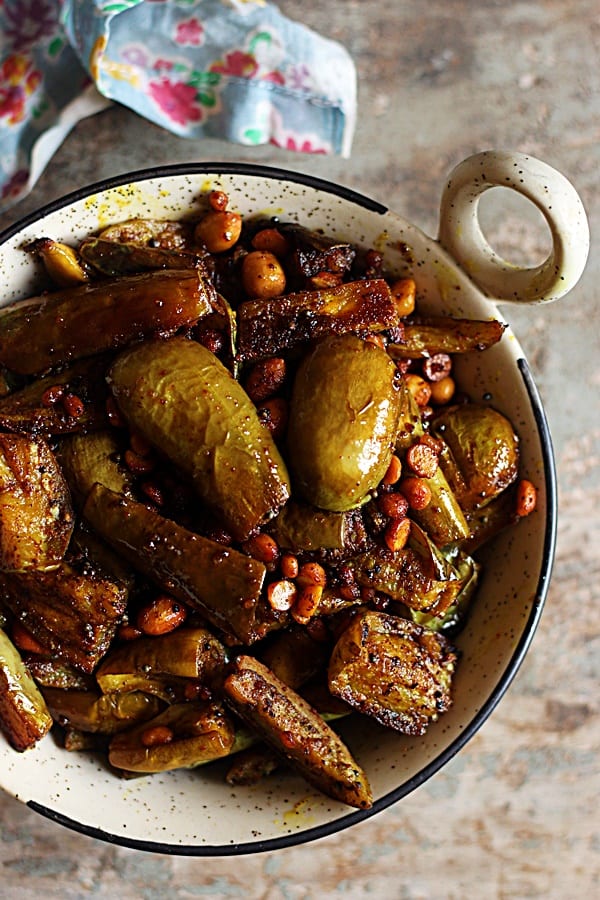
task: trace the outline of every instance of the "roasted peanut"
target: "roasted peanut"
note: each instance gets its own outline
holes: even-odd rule
[[[169,595],[161,594],[140,609],[136,618],[136,625],[144,634],[156,636],[169,633],[181,625],[187,617],[187,609],[181,602]]]
[[[246,553],[256,559],[268,566],[273,565],[278,561],[280,554],[280,550],[274,538],[265,533],[260,533],[251,537],[243,543],[243,548]]]
[[[393,552],[397,552],[405,547],[410,535],[411,526],[411,522],[409,518],[405,517],[391,520],[386,527],[384,534],[384,541],[389,550]]]
[[[387,485],[393,485],[399,480],[402,469],[402,465],[398,456],[394,454],[391,458],[387,471],[382,480],[382,484]]]
[[[518,483],[516,497],[516,512],[519,517],[524,517],[529,515],[535,510],[537,503],[537,490],[532,482],[526,479],[523,479]]]
[[[279,357],[272,357],[255,364],[250,371],[245,383],[245,389],[251,400],[256,404],[260,403],[276,394],[283,386],[286,376],[286,364],[284,359]]]
[[[439,453],[425,441],[421,440],[407,448],[405,459],[408,466],[415,474],[422,478],[430,478],[434,476],[439,464]]]
[[[271,251],[251,251],[244,258],[242,264],[242,281],[244,289],[250,297],[258,299],[266,299],[278,296],[284,292],[286,284],[286,278],[284,270],[276,256]]]
[[[198,223],[195,228],[194,237],[197,243],[202,245],[211,253],[222,253],[232,248],[238,241],[241,233],[242,219],[238,213],[230,212],[223,210],[210,210]]]
[[[289,243],[286,237],[276,228],[266,228],[257,232],[252,239],[251,244],[255,250],[272,252],[277,258],[285,257],[289,251]]]
[[[383,493],[379,498],[377,504],[380,511],[386,516],[391,519],[403,518],[406,514],[408,509],[408,502],[406,498],[402,493],[397,492]]]
[[[423,375],[431,382],[438,382],[450,375],[452,368],[452,362],[451,358],[448,354],[440,352],[432,355],[424,360],[422,364]]]
[[[225,211],[227,208],[229,200],[228,195],[223,191],[215,189],[210,192],[208,199],[211,209],[215,211]]]
[[[297,623],[306,625],[316,613],[318,607],[323,593],[323,585],[313,583],[307,585],[300,590],[291,611],[292,616]]]
[[[309,562],[302,565],[299,570],[296,580],[297,584],[302,587],[312,585],[318,585],[323,586],[326,584],[327,578],[324,568],[317,562]]]
[[[420,376],[414,373],[410,373],[405,376],[405,382],[416,403],[420,407],[424,407],[428,404],[431,397],[432,386]]]
[[[41,398],[41,402],[44,407],[50,407],[63,400],[65,390],[62,385],[53,385],[44,391]]]
[[[427,483],[427,480],[420,477],[408,477],[401,481],[399,487],[400,492],[406,497],[409,507],[414,510],[421,510],[426,508],[431,501],[432,497],[431,489]]]
[[[291,581],[286,579],[282,579],[269,584],[267,588],[267,598],[269,603],[274,610],[281,612],[287,612],[293,605],[297,596],[297,586]]]
[[[65,393],[62,399],[62,403],[67,415],[73,418],[79,418],[85,411],[85,405],[81,399],[77,395],[70,393]]]
[[[455,394],[455,382],[451,376],[446,376],[440,380],[432,383],[431,386],[431,402],[437,405],[443,405],[449,402]]]
[[[281,571],[283,576],[288,579],[293,579],[297,577],[299,570],[299,563],[297,557],[289,553],[285,553],[281,559]]]
[[[404,317],[412,314],[415,308],[416,292],[416,285],[414,279],[409,277],[396,280],[391,286],[391,292],[394,300],[394,304],[399,316]]]

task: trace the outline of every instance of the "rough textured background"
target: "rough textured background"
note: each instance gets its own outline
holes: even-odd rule
[[[99,843],[50,824],[7,796],[0,797],[0,897],[48,897],[189,898],[207,896],[229,898],[391,897],[396,898],[565,898],[598,896],[600,875],[598,653],[600,582],[600,436],[599,272],[597,236],[585,276],[571,296],[549,308],[513,310],[508,315],[527,353],[547,409],[558,459],[561,510],[556,566],[547,606],[533,646],[509,693],[477,736],[443,771],[398,805],[345,833],[304,847],[235,860],[187,859],[150,855]],[[600,114],[599,9],[593,0],[523,2],[432,0],[426,4],[394,0],[328,0],[327,4],[302,3],[302,21],[345,44],[357,62],[360,80],[359,124],[350,161],[293,155],[269,147],[249,150],[212,141],[196,145],[167,134],[125,110],[115,108],[80,124],[57,154],[31,196],[0,220],[0,227],[53,198],[90,181],[146,165],[203,159],[249,160],[293,168],[336,180],[381,200],[434,236],[440,193],[447,172],[466,155],[486,148],[511,148],[531,153],[557,167],[573,181],[587,207],[593,234],[600,228],[599,179]],[[516,261],[537,261],[547,246],[547,235],[532,211],[501,196],[486,208],[487,228],[497,248]],[[299,4],[284,0],[280,8],[291,17],[300,15]]]

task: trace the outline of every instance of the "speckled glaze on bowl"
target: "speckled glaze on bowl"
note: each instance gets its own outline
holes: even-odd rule
[[[511,419],[520,435],[523,473],[539,486],[539,509],[516,528],[498,539],[487,556],[483,581],[469,623],[457,642],[462,655],[456,679],[454,706],[421,738],[404,737],[358,718],[340,725],[346,739],[370,778],[376,803],[368,812],[354,811],[315,792],[302,780],[288,773],[270,777],[257,786],[232,788],[224,783],[222,764],[128,780],[118,779],[97,756],[62,751],[50,736],[25,753],[15,753],[0,735],[0,787],[50,819],[88,835],[126,846],[164,853],[198,856],[234,855],[274,849],[313,840],[352,825],[398,801],[435,773],[476,733],[509,686],[529,646],[542,610],[553,563],[556,522],[556,494],[554,460],[545,415],[522,350],[509,328],[500,343],[486,353],[463,357],[457,370],[461,385],[476,399],[488,399]],[[444,192],[439,242],[433,240],[383,206],[350,190],[295,173],[262,167],[212,163],[177,166],[128,174],[77,192],[49,206],[0,235],[0,276],[5,304],[35,292],[39,271],[23,247],[31,239],[45,236],[72,242],[110,223],[135,216],[179,217],[199,211],[199,198],[213,188],[223,189],[241,214],[264,213],[291,220],[384,252],[388,267],[400,274],[410,271],[416,279],[423,310],[474,318],[501,317],[497,307],[472,280],[477,274],[472,260],[481,261],[481,250],[460,246],[457,252],[471,276],[443,249],[475,214],[477,196],[495,180],[477,178],[492,163],[500,168],[495,183],[505,184],[504,172],[518,170],[522,183],[531,183],[527,172],[544,164],[511,154],[480,154],[458,181],[472,189],[466,199],[451,178]],[[551,268],[559,275],[529,293],[529,300],[552,299],[575,284],[585,263],[586,217],[557,173],[551,171],[575,208],[553,231],[556,253]],[[570,241],[578,248],[579,258],[564,252]],[[494,291],[503,300],[513,292]],[[557,205],[556,192],[549,191],[550,201]]]

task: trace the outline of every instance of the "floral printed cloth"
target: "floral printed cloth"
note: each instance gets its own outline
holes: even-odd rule
[[[78,120],[104,108],[114,100],[174,133],[191,138],[219,137],[245,145],[272,144],[300,152],[350,155],[356,109],[356,73],[351,58],[342,46],[283,16],[275,5],[261,0],[0,0],[0,210],[17,201],[29,191],[66,135]]]

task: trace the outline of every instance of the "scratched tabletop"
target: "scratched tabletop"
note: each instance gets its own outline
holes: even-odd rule
[[[509,691],[482,729],[444,769],[392,808],[344,832],[304,846],[234,859],[169,857],[122,848],[74,833],[41,817],[7,795],[0,795],[0,898],[170,898],[327,898],[331,897],[424,898],[589,898],[600,895],[600,721],[598,681],[600,666],[600,246],[600,20],[595,0],[526,2],[414,0],[330,0],[326,3],[282,1],[279,9],[347,47],[357,66],[359,83],[358,122],[350,159],[292,153],[273,146],[247,148],[215,140],[192,141],[169,134],[127,109],[115,106],[79,123],[59,149],[31,194],[0,218],[0,229],[41,205],[87,183],[144,166],[198,160],[233,160],[277,165],[334,180],[380,200],[434,237],[437,232],[437,210],[446,174],[467,155],[489,148],[521,150],[552,164],[574,183],[587,209],[593,234],[588,268],[573,294],[546,308],[504,309],[530,361],[549,418],[558,468],[560,511],[556,563],[545,610],[529,653]],[[487,214],[486,230],[496,248],[515,262],[540,262],[549,238],[534,209],[499,192]]]

